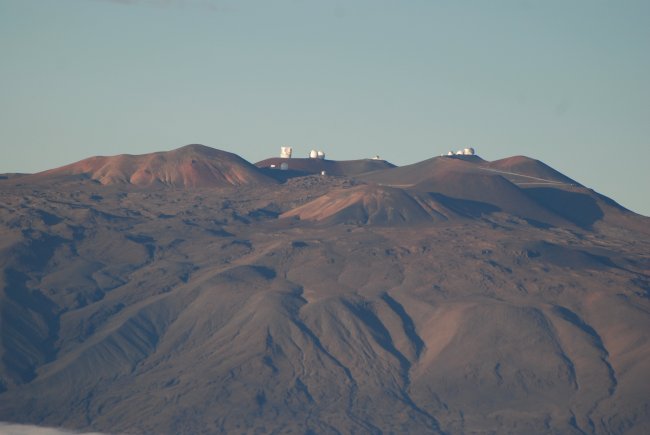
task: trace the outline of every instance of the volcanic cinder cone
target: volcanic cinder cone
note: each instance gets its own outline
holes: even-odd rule
[[[438,157],[399,168],[383,162],[310,161],[293,173],[264,165],[259,169],[235,155],[196,145],[174,151],[137,156],[98,157],[39,174],[0,178],[0,420],[112,433],[405,433],[650,434],[650,219],[633,213],[536,160],[518,156],[490,163],[476,156]]]
[[[93,157],[65,166],[40,173],[34,176],[42,179],[73,175],[83,175],[104,185],[119,184],[130,184],[138,186],[204,187],[236,186],[258,183],[273,183],[274,181],[263,175],[256,167],[235,154],[200,145],[189,145],[172,151],[138,155],[122,155],[107,157]]]

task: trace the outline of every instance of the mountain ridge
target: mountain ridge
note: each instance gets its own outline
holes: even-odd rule
[[[650,220],[635,214],[536,161],[523,157],[487,162],[477,157],[438,157],[404,167],[360,171],[360,164],[339,175],[293,173],[269,167],[275,178],[217,151],[194,146],[162,156],[167,163],[196,158],[222,162],[221,174],[242,169],[263,175],[237,185],[221,177],[216,184],[177,183],[101,183],[91,177],[50,172],[0,180],[0,420],[113,433],[251,433],[256,432],[343,433],[644,433],[650,430],[650,398],[646,380],[650,365]],[[124,157],[126,174],[135,174],[148,161]]]
[[[103,184],[130,184],[138,186],[205,187],[236,186],[245,184],[272,183],[276,182],[262,174],[252,165],[238,155],[198,144],[192,144],[170,151],[136,155],[124,154],[113,156],[96,156],[57,168],[47,170],[31,176],[36,179],[70,175],[84,175]]]

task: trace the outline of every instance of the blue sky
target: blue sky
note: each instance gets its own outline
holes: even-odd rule
[[[450,150],[472,145],[484,159],[492,160],[519,154],[536,158],[639,213],[650,215],[650,19],[650,1],[563,0],[315,1],[301,0],[0,0],[0,172],[33,172],[73,162],[93,155],[134,154],[173,149],[189,143],[201,143],[236,153],[252,162],[277,154],[281,145],[293,145],[296,155],[306,155],[312,147],[325,150],[331,159],[355,159],[377,155],[399,165],[413,163]]]

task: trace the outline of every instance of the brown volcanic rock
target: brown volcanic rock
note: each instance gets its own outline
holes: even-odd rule
[[[516,185],[497,172],[485,169],[486,162],[476,156],[445,156],[434,158],[415,164],[365,175],[363,179],[384,185],[402,188],[417,192],[426,192],[437,195],[437,200],[447,207],[460,213],[475,216],[497,212],[504,212],[540,223],[555,225],[566,225],[570,222],[549,210],[530,197]]]
[[[540,161],[522,156],[517,156],[489,162],[477,156],[441,156],[410,165],[360,175],[363,180],[384,185],[440,195],[437,199],[445,206],[458,213],[478,216],[502,211],[528,220],[532,223],[556,226],[574,225],[589,228],[601,221],[607,221],[609,225],[621,227],[633,227],[637,230],[646,232],[638,223],[636,216],[613,201],[583,186]]]
[[[485,213],[501,211],[535,221],[555,225],[569,224],[565,220],[551,212],[526,195],[522,190],[502,176],[486,172],[458,171],[449,170],[446,168],[442,171],[438,171],[433,175],[413,186],[414,190],[439,193],[449,198],[463,200],[459,201],[451,201],[459,206]]]
[[[259,183],[274,183],[274,181],[264,175],[254,166],[235,154],[200,145],[189,145],[169,152],[160,152],[142,155],[121,155],[109,157],[92,157],[79,162],[33,175],[34,179],[45,179],[69,175],[83,175],[104,185],[119,184],[130,184],[140,186],[201,187],[235,186]]]
[[[551,185],[558,186],[565,185],[570,186],[579,184],[540,161],[523,156],[511,157],[491,162],[486,161],[477,156],[439,156],[417,163],[374,173],[362,177],[366,180],[384,184],[393,185],[401,183],[405,185],[413,185],[425,182],[432,177],[442,178],[453,173],[460,174],[466,174],[470,173],[500,175],[519,186],[525,187],[531,185]]]
[[[280,166],[284,163],[288,165],[288,173],[292,176],[300,176],[312,174],[320,174],[323,170],[329,175],[353,177],[365,173],[396,167],[394,165],[384,160],[366,159],[342,161],[338,161],[314,158],[269,158],[254,164],[258,167],[264,169],[266,174],[271,175],[282,176],[284,171],[280,172]]]
[[[525,156],[514,156],[490,162],[483,166],[501,174],[510,180],[520,185],[566,184],[571,185],[578,185],[578,183],[542,162]]]
[[[383,170],[364,175],[359,177],[367,181],[396,187],[411,187],[430,178],[439,173],[449,173],[456,172],[463,173],[479,171],[478,167],[484,160],[477,156],[442,156],[433,158],[417,163]]]
[[[650,219],[621,210],[592,194],[606,215],[591,226],[559,221],[554,226],[532,225],[511,213],[542,201],[496,172],[477,169],[484,162],[454,158],[424,162],[419,173],[401,172],[390,187],[341,177],[298,177],[281,184],[242,185],[236,189],[125,189],[123,184],[103,185],[85,180],[51,185],[0,180],[0,420],[117,433],[494,433],[569,434],[648,433],[650,429],[650,233]],[[586,195],[579,186],[545,188]],[[484,210],[473,217],[469,203],[500,210]]]
[[[321,222],[328,224],[339,224],[343,223],[377,225],[409,225],[428,224],[436,220],[448,220],[441,211],[446,211],[442,205],[438,204],[430,197],[419,198],[399,189],[369,185],[362,185],[344,189],[334,190],[308,203],[284,213],[279,217],[286,218],[296,217],[302,220]]]

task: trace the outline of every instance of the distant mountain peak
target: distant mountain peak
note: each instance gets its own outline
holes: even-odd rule
[[[520,156],[489,162],[474,156],[437,157],[398,168],[380,160],[268,159],[254,166],[234,154],[195,144],[164,152],[91,158],[44,173],[0,179],[0,421],[60,425],[71,429],[117,433],[511,433],[650,433],[650,242],[650,218],[630,213],[537,160]],[[249,187],[220,188],[260,182]],[[147,186],[180,187],[162,190]]]
[[[577,182],[538,160],[521,155],[517,155],[486,163],[486,167],[496,170],[504,171],[504,175],[518,177],[522,183],[527,181],[523,179],[527,179],[528,183],[551,182],[557,182],[572,185],[579,185]]]
[[[68,165],[33,175],[37,178],[77,175],[84,175],[105,185],[120,184],[144,186],[191,187],[219,187],[266,183],[276,183],[276,181],[266,176],[256,167],[235,154],[198,144],[190,144],[174,150],[137,155],[96,156]]]

